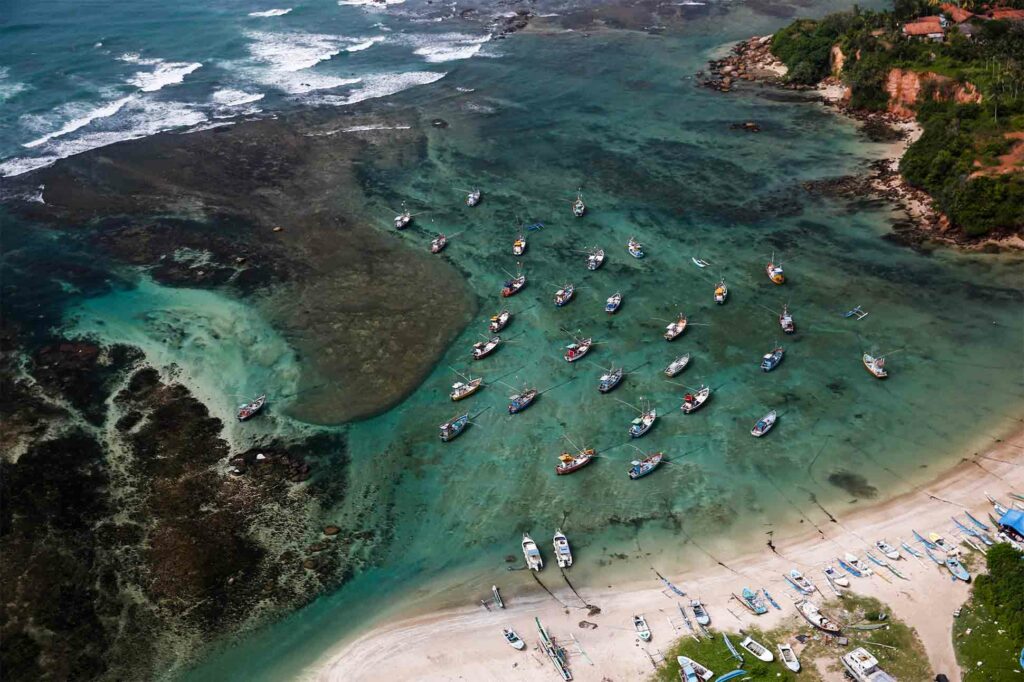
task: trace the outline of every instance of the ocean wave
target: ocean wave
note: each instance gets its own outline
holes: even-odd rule
[[[161,60],[155,60],[151,65],[155,67],[152,72],[139,71],[132,77],[127,80],[128,83],[137,86],[142,92],[155,92],[169,85],[181,84],[185,77],[203,66],[202,63],[196,62],[189,63],[185,62],[165,62]]]
[[[265,95],[262,93],[250,93],[245,91],[233,89],[223,89],[215,92],[211,95],[211,100],[217,104],[226,107],[234,107],[255,102],[263,99]]]
[[[46,156],[44,157],[22,157],[10,159],[0,162],[0,177],[10,177],[23,174],[50,165],[61,158],[57,156]]]
[[[293,8],[287,8],[283,9],[273,9],[262,11],[249,12],[248,16],[253,17],[274,17],[283,16],[291,12]]]
[[[386,36],[375,36],[345,48],[345,52],[359,52],[368,49],[377,43],[385,40]]]
[[[135,98],[132,96],[128,96],[95,108],[81,116],[70,120],[57,130],[46,134],[39,138],[23,144],[22,146],[28,148],[38,147],[52,140],[72,133],[99,119],[105,118],[115,115],[127,104]]]
[[[8,82],[9,71],[9,67],[0,67],[0,102],[3,102],[12,97],[27,89],[27,85],[20,82]]]
[[[415,86],[432,83],[446,76],[445,72],[418,71],[414,72],[401,72],[381,73],[364,76],[362,81],[363,86],[346,96],[334,95],[321,95],[310,100],[310,104],[323,104],[335,106],[349,105],[371,99],[389,96]]]
[[[415,46],[414,54],[424,57],[425,62],[436,63],[467,59],[472,57],[480,51],[483,45],[491,39],[491,35],[476,35],[457,33],[445,34],[415,34],[405,39]]]
[[[392,5],[403,4],[406,0],[338,0],[338,5],[343,6],[365,6],[382,7]]]
[[[250,32],[246,35],[253,41],[249,46],[250,54],[257,60],[266,64],[279,71],[292,72],[310,68],[320,62],[330,59],[339,53],[350,39],[343,36],[297,32]]]

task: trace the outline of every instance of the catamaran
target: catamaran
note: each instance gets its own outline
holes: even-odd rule
[[[553,546],[557,562],[560,568],[567,568],[572,566],[573,559],[570,547],[566,537],[558,528],[553,537]]]
[[[490,332],[495,335],[506,327],[510,321],[512,315],[510,311],[506,309],[495,315],[490,318],[488,327]]]
[[[594,271],[600,268],[604,262],[605,258],[605,250],[596,247],[588,252],[587,263],[587,269],[593,271]]]
[[[728,288],[723,277],[716,286],[714,293],[714,299],[716,303],[720,305],[726,302],[728,295]]]
[[[780,285],[786,281],[781,263],[775,263],[775,255],[773,251],[771,259],[766,266],[766,273],[770,280],[775,284]]]
[[[566,361],[570,363],[574,362],[585,356],[589,351],[593,344],[592,338],[576,339],[573,343],[566,345],[566,350],[563,356]]]
[[[478,377],[473,379],[468,379],[464,382],[457,382],[452,385],[452,389],[450,395],[452,401],[460,401],[472,395],[481,388],[483,379]]]
[[[690,354],[688,353],[674,359],[664,370],[664,374],[669,377],[673,377],[679,374],[686,367],[690,360]]]
[[[266,394],[262,394],[251,401],[240,405],[237,409],[236,416],[239,422],[243,422],[249,420],[261,411],[265,405],[267,399]]]
[[[448,442],[454,439],[464,431],[469,422],[469,416],[467,412],[444,423],[439,426],[439,432],[440,439],[444,442]]]
[[[563,451],[559,458],[559,463],[555,468],[557,475],[564,475],[572,473],[592,462],[596,455],[595,450],[591,448],[587,448],[579,451],[575,456]]]
[[[788,304],[784,305],[781,313],[779,316],[779,323],[784,333],[791,334],[795,332],[795,325],[792,314],[789,311]]]
[[[522,256],[527,249],[527,240],[524,234],[520,233],[513,242],[512,253],[516,256]]]
[[[883,379],[888,376],[887,371],[885,368],[885,361],[883,357],[875,357],[865,352],[862,356],[862,361],[866,369],[876,378]]]
[[[582,191],[580,190],[576,199],[572,203],[572,211],[574,216],[578,218],[583,217],[586,211],[586,207],[582,195]]]
[[[664,453],[657,452],[640,460],[633,460],[627,474],[631,480],[636,480],[651,473],[657,466],[661,464],[664,458]]]
[[[539,394],[539,391],[535,388],[525,388],[521,391],[509,397],[510,401],[508,407],[508,411],[511,416],[524,410],[531,405]]]
[[[620,384],[624,376],[624,372],[622,368],[615,368],[614,366],[601,375],[599,382],[598,389],[601,393],[606,393],[610,392]]]
[[[436,254],[441,252],[447,246],[447,238],[445,234],[440,233],[431,241],[430,248],[431,253]]]
[[[760,366],[763,372],[768,372],[777,367],[784,357],[784,348],[776,346],[770,353],[764,355]]]
[[[639,438],[646,434],[653,426],[657,417],[657,413],[656,409],[652,408],[642,412],[641,415],[633,419],[629,428],[629,435],[633,438]]]
[[[688,393],[684,396],[684,400],[681,408],[684,413],[689,414],[695,411],[704,405],[710,397],[710,388],[706,386],[702,386],[696,393]]]
[[[686,316],[681,311],[677,320],[667,325],[664,337],[667,341],[672,341],[682,335],[686,328],[688,321]]]
[[[480,360],[490,355],[501,345],[501,337],[496,335],[489,339],[475,343],[472,350],[472,356],[474,360]]]
[[[622,302],[622,294],[618,292],[611,296],[606,300],[605,311],[610,314],[616,313],[620,307]]]
[[[643,615],[633,615],[633,624],[641,640],[648,642],[651,640],[651,632]]]
[[[773,410],[757,421],[751,431],[751,435],[755,437],[761,437],[771,430],[775,423],[777,416],[777,412]]]
[[[536,544],[528,534],[524,532],[522,542],[522,548],[527,566],[530,570],[539,571],[543,568],[543,560]]]
[[[574,285],[570,283],[566,283],[563,287],[557,290],[554,296],[554,303],[557,307],[561,307],[570,302],[574,295]]]
[[[480,189],[474,189],[468,193],[465,202],[467,206],[472,207],[476,206],[480,201],[482,195]]]
[[[631,256],[637,259],[643,258],[645,254],[639,241],[632,237],[628,240],[627,247],[628,252]]]

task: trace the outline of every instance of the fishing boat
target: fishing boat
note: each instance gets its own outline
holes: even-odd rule
[[[503,634],[505,639],[515,650],[522,650],[526,647],[525,643],[512,628],[503,628]]]
[[[767,601],[777,610],[781,610],[781,606],[778,604],[767,590],[766,588],[762,587],[761,591],[764,595]]]
[[[723,277],[717,285],[714,292],[714,299],[717,304],[723,304],[726,302],[728,295],[728,288]]]
[[[404,210],[394,218],[394,225],[396,229],[400,230],[405,228],[412,222],[413,218],[412,214],[408,210]]]
[[[945,564],[944,560],[938,557],[934,554],[930,548],[925,547],[925,552],[929,559],[939,566],[944,566]]]
[[[515,277],[504,282],[501,292],[502,297],[510,297],[516,294],[523,289],[526,283],[526,276],[521,273]]]
[[[840,630],[840,626],[820,611],[816,605],[807,600],[800,600],[795,605],[798,611],[806,620],[814,626],[826,632],[833,633],[838,633]]]
[[[510,415],[516,414],[526,409],[532,404],[539,394],[538,390],[534,388],[524,388],[523,390],[509,397],[510,402],[508,406],[508,411]]]
[[[873,574],[873,570],[869,567],[860,559],[856,556],[850,553],[846,553],[844,558],[847,565],[860,572],[861,575],[865,576],[869,576]]]
[[[565,475],[570,474],[582,468],[593,461],[596,455],[594,449],[587,448],[581,451],[574,456],[566,452],[562,453],[559,458],[559,463],[555,468],[557,475]]]
[[[774,655],[765,647],[747,635],[739,644],[739,646],[761,661],[770,662],[774,661]]]
[[[966,511],[964,513],[971,522],[980,529],[985,531],[989,531],[992,529],[990,527]]]
[[[703,626],[708,626],[710,623],[710,617],[705,607],[699,599],[693,599],[690,604],[696,621],[699,624]]]
[[[950,518],[958,528],[966,534],[979,540],[987,546],[991,546],[995,543],[984,533],[982,533],[962,523],[955,516]]]
[[[786,281],[781,263],[775,263],[774,252],[773,253],[771,259],[766,266],[766,273],[769,279],[775,284],[780,285]]]
[[[681,408],[685,414],[689,414],[697,410],[706,403],[710,396],[710,388],[706,386],[702,386],[696,393],[687,393],[684,398]]]
[[[813,594],[815,590],[814,585],[801,572],[794,568],[787,574],[783,576],[786,581],[801,593],[809,595]]]
[[[878,566],[885,568],[889,568],[890,564],[886,560],[876,556],[869,551],[865,551],[865,555],[868,559],[870,561]]]
[[[250,402],[244,403],[237,408],[236,416],[239,422],[243,422],[248,420],[257,415],[265,406],[267,399],[266,394],[261,394]]]
[[[795,332],[795,324],[792,316],[788,309],[788,304],[783,306],[782,312],[779,316],[779,323],[784,333],[791,334]]]
[[[942,536],[936,533],[932,532],[929,536],[930,541],[939,549],[946,553],[955,552],[954,548],[950,547]]]
[[[590,337],[585,339],[578,339],[572,343],[566,346],[566,350],[563,356],[566,361],[570,363],[577,361],[588,353],[594,343]]]
[[[837,558],[837,562],[843,570],[847,571],[847,573],[856,577],[864,577],[864,575],[858,567],[849,564],[842,559]]]
[[[934,543],[920,535],[916,530],[911,530],[914,537],[927,548],[932,549],[938,549],[938,546]]]
[[[741,602],[750,610],[757,615],[762,615],[768,611],[768,609],[763,600],[754,592],[748,588],[744,587],[742,591],[742,598]]]
[[[633,615],[633,625],[637,632],[640,639],[646,642],[651,641],[651,632],[643,615]]]
[[[679,663],[681,670],[686,666],[690,666],[698,677],[706,682],[710,680],[713,676],[713,672],[701,664],[688,657],[680,655],[681,656],[677,656],[677,662]]]
[[[582,193],[580,190],[576,199],[572,203],[572,211],[574,216],[578,218],[583,217],[586,212],[586,207],[582,197]]]
[[[677,320],[667,325],[664,337],[667,341],[672,341],[682,335],[687,326],[687,318],[681,311]]]
[[[747,671],[742,669],[738,669],[722,675],[717,678],[714,682],[727,682],[743,676],[748,675]]]
[[[686,664],[681,667],[680,674],[680,679],[684,682],[700,682],[701,678],[697,674],[693,666]]]
[[[636,480],[649,474],[662,463],[665,455],[661,452],[657,452],[640,460],[633,460],[627,474],[631,480]]]
[[[457,382],[452,385],[452,389],[450,393],[450,397],[452,401],[460,401],[472,395],[482,387],[482,378],[470,379],[464,382]]]
[[[472,350],[472,356],[474,360],[480,360],[492,354],[499,346],[501,342],[500,336],[495,335],[489,339],[475,343]]]
[[[557,307],[561,307],[570,302],[574,295],[574,285],[570,283],[566,283],[563,287],[556,291],[554,298],[554,302]]]
[[[520,233],[513,242],[512,251],[513,255],[518,256],[522,256],[527,249],[527,240],[524,234]]]
[[[498,314],[490,317],[488,326],[489,330],[493,335],[501,331],[507,326],[511,319],[512,315],[509,310],[503,310]]]
[[[875,357],[865,352],[862,356],[862,362],[865,367],[871,374],[877,378],[882,379],[886,378],[888,375],[884,365],[885,363],[884,358],[880,357]]]
[[[738,652],[732,642],[729,638],[725,632],[723,632],[722,635],[725,643],[731,655],[741,664],[743,663],[742,655]],[[721,680],[722,676],[718,679]]]
[[[902,557],[899,552],[895,547],[888,543],[887,543],[884,538],[875,542],[875,546],[888,558],[894,560],[898,560]]]
[[[573,559],[570,547],[566,536],[557,528],[553,538],[553,546],[557,562],[560,568],[567,568],[572,566]]]
[[[846,575],[838,571],[832,565],[826,565],[822,571],[828,580],[841,587],[849,587],[850,585],[849,581]]]
[[[945,564],[950,573],[957,579],[966,582],[970,582],[971,577],[969,573],[966,569],[956,557],[952,555],[946,555]]]
[[[431,242],[430,247],[430,251],[435,254],[439,253],[447,246],[447,236],[440,232]]]
[[[642,247],[641,243],[632,236],[627,243],[627,250],[631,256],[637,259],[643,258],[645,254]]]
[[[472,207],[476,206],[480,202],[482,195],[480,189],[474,189],[468,193],[465,202],[467,206]]]
[[[527,567],[531,570],[538,571],[542,569],[544,564],[539,550],[533,539],[525,532],[522,539],[522,548]]]
[[[791,645],[784,643],[779,643],[777,647],[780,655],[780,659],[787,668],[794,672],[799,672],[801,667],[798,659]]]
[[[469,413],[455,417],[439,426],[439,432],[440,439],[444,442],[448,442],[454,439],[464,431],[469,422]]]
[[[755,437],[760,437],[764,435],[773,428],[778,414],[773,410],[757,421],[751,431],[751,435]]]
[[[620,307],[622,302],[622,294],[618,292],[611,296],[606,300],[605,311],[610,314],[616,313]]]
[[[492,585],[492,591],[493,603],[500,608],[504,609],[505,605],[502,599],[498,588],[496,585]]]
[[[690,354],[688,353],[674,359],[664,370],[664,374],[669,377],[673,377],[677,375],[686,367],[690,360]]]
[[[652,428],[657,416],[657,410],[652,408],[641,413],[641,415],[633,419],[629,428],[629,435],[633,438],[638,438],[643,436]]]
[[[599,269],[603,264],[605,260],[605,250],[596,247],[588,252],[587,261],[587,269],[593,271]]]
[[[760,366],[763,372],[768,372],[777,367],[784,357],[784,349],[781,347],[776,347],[769,353],[764,355]]]
[[[901,541],[901,545],[902,549],[908,553],[916,558],[921,558],[923,555],[908,544],[908,543]]]
[[[623,379],[624,373],[623,369],[612,367],[601,375],[599,382],[598,389],[601,393],[609,393],[619,385]]]

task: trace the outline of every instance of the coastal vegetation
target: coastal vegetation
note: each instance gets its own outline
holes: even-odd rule
[[[986,555],[987,572],[977,576],[972,591],[971,598],[954,624],[954,645],[959,663],[964,671],[964,679],[1002,679],[1016,676],[1021,643],[1024,639],[1024,555],[1004,542],[989,549]]]
[[[959,25],[950,21],[941,42],[904,36],[901,30],[908,20],[943,12],[940,6],[912,0],[898,0],[891,11],[878,12],[855,10],[832,14],[820,20],[799,19],[775,34],[771,52],[788,67],[787,79],[794,84],[813,85],[834,74],[849,90],[849,108],[876,113],[908,106],[924,132],[908,149],[899,168],[908,183],[931,194],[939,210],[968,236],[980,236],[996,230],[1018,231],[1024,228],[1024,174],[1020,157],[1024,114],[1024,22],[981,19]],[[912,79],[910,101],[900,101],[898,80],[908,73]]]

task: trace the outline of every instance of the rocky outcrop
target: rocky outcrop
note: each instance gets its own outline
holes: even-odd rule
[[[931,72],[919,72],[896,68],[889,71],[884,88],[889,97],[888,112],[904,120],[914,119],[914,107],[926,98],[936,101],[954,101],[961,104],[981,102],[982,96],[975,86],[969,82],[961,84],[948,77]]]
[[[767,36],[756,36],[736,44],[732,49],[730,55],[722,59],[709,61],[709,76],[702,72],[698,74],[698,82],[705,87],[728,93],[735,85],[742,81],[757,81],[770,82],[780,85],[787,71],[787,67],[771,53],[771,35]]]
[[[843,52],[840,46],[837,44],[832,46],[830,54],[830,75],[836,78],[840,77],[846,61],[846,57]]]

